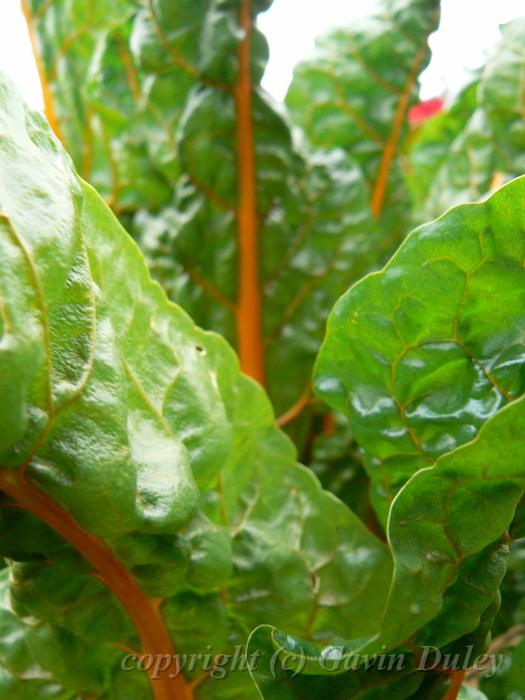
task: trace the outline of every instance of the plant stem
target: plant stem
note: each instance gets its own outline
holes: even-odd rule
[[[0,470],[0,489],[16,502],[19,506],[33,514],[69,542],[94,567],[100,578],[126,610],[134,625],[141,642],[141,650],[143,654],[150,654],[157,658],[163,655],[169,655],[171,659],[170,667],[153,678],[155,663],[150,670],[150,680],[155,700],[193,700],[193,694],[187,686],[179,668],[170,636],[166,628],[158,605],[147,597],[124,566],[101,541],[81,528],[74,518],[56,503],[28,481],[20,471]]]
[[[283,427],[297,418],[306,407],[313,401],[311,386],[308,383],[308,386],[295,403],[284,413],[276,419],[276,422],[279,427]]]
[[[27,26],[33,52],[39,76],[44,102],[44,109],[46,117],[53,131],[59,140],[63,141],[55,111],[52,95],[46,78],[44,64],[38,47],[38,43],[33,24],[31,11],[28,0],[21,0],[21,6]]]
[[[384,149],[376,181],[373,188],[371,200],[371,208],[374,218],[378,219],[382,212],[389,178],[408,108],[412,91],[427,52],[427,36],[417,51],[413,65],[399,99],[390,134]]]
[[[258,240],[258,225],[256,199],[256,177],[252,112],[252,90],[250,72],[250,45],[251,23],[250,0],[243,0],[240,13],[240,22],[244,35],[238,50],[238,78],[234,90],[237,121],[238,185],[237,217],[239,250],[238,302],[236,316],[238,348],[242,370],[263,385],[265,381],[263,348],[261,324],[261,303],[259,281]]]
[[[451,674],[452,683],[447,693],[442,700],[456,700],[459,695],[466,673],[465,671],[456,671]]]

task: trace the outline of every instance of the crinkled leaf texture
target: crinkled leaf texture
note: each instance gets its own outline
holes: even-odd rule
[[[385,254],[381,231],[373,225],[367,203],[368,191],[359,165],[340,151],[311,153],[293,140],[287,116],[259,86],[268,54],[266,42],[254,25],[257,13],[267,8],[270,2],[250,2],[251,101],[252,139],[249,148],[255,155],[255,198],[250,217],[257,230],[257,240],[248,245],[239,242],[247,223],[240,218],[244,193],[239,158],[246,162],[248,154],[239,155],[240,110],[235,92],[240,79],[238,53],[241,40],[248,40],[238,20],[242,1],[220,2],[209,0],[153,0],[139,4],[130,0],[92,0],[73,3],[63,0],[46,3],[30,0],[33,22],[39,41],[46,78],[52,90],[59,128],[81,174],[100,191],[140,243],[153,272],[171,298],[182,305],[202,327],[220,332],[238,349],[240,328],[255,324],[256,309],[243,312],[239,282],[248,255],[258,258],[253,274],[262,315],[258,344],[262,347],[267,388],[279,416],[309,392],[312,367],[324,333],[324,321],[339,295],[356,279],[383,261]]]
[[[3,596],[0,614],[0,686],[11,697],[49,697],[146,698],[151,695],[145,673],[122,671],[123,647],[146,650],[144,628],[163,626],[177,653],[233,653],[257,623],[282,624],[295,634],[318,641],[368,635],[375,629],[391,575],[391,562],[386,549],[339,500],[321,490],[311,472],[296,464],[294,447],[277,427],[271,407],[260,386],[240,373],[235,355],[221,337],[201,330],[151,280],[139,250],[97,194],[76,176],[70,161],[41,116],[28,111],[7,79],[0,79],[0,421],[0,488],[4,493],[0,515],[0,552],[10,567],[1,571]],[[248,673],[231,673],[224,680],[203,679],[194,692],[197,698],[252,698],[257,694]],[[40,514],[62,537],[34,516]],[[199,665],[186,675],[199,676]],[[133,627],[123,611],[132,612]]]
[[[525,399],[524,395],[525,177],[508,184],[483,204],[461,206],[411,234],[384,270],[370,275],[347,292],[333,311],[316,368],[316,389],[333,407],[347,412],[353,433],[368,456],[367,465],[375,487],[375,503],[387,526],[388,542],[394,562],[394,574],[376,634],[323,648],[263,626],[253,633],[249,647],[262,649],[265,662],[253,672],[264,698],[383,697],[444,697],[447,687],[447,675],[418,672],[418,654],[429,644],[464,658],[470,646],[477,652],[484,651],[499,603],[499,587],[505,572],[508,547],[505,536],[525,490]],[[398,678],[376,666],[365,670],[367,657],[393,651],[407,654]]]
[[[316,365],[316,383],[319,394],[334,407],[349,414],[352,432],[366,454],[366,463],[374,485],[374,502],[384,521],[395,495],[412,474],[433,462],[441,455],[474,438],[482,425],[506,403],[520,397],[525,391],[523,367],[525,355],[525,270],[522,264],[525,256],[523,179],[519,179],[479,206],[461,206],[415,231],[383,270],[369,276],[355,286],[338,302],[329,320],[327,336]]]

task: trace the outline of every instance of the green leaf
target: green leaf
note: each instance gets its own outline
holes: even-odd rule
[[[256,15],[270,3],[253,2],[246,32],[240,25],[243,2],[184,1],[174,11],[171,0],[152,0],[137,8],[134,2],[124,0],[105,14],[108,0],[97,0],[90,14],[87,3],[69,3],[59,0],[41,5],[32,0],[32,17],[63,138],[84,178],[96,186],[139,241],[154,274],[174,301],[181,304],[201,326],[222,333],[239,351],[243,370],[265,383],[279,415],[287,411],[309,393],[312,366],[322,338],[325,319],[331,306],[349,284],[383,259],[385,248],[367,210],[368,193],[359,166],[341,153],[310,153],[293,140],[287,116],[259,87],[268,52],[265,41],[254,25]],[[241,146],[243,109],[253,128],[252,137]],[[251,85],[242,101],[236,97],[243,72]],[[244,45],[250,49],[250,66],[240,67],[238,53]],[[250,152],[254,152],[254,171],[249,170]],[[248,290],[240,283],[249,274]],[[255,202],[248,192],[255,186]],[[249,334],[247,350],[242,338]]]
[[[476,679],[484,692],[492,698],[499,700],[509,697],[525,697],[525,691],[520,670],[523,663],[522,659],[525,652],[525,644],[523,640],[525,629],[525,585],[523,561],[525,554],[525,541],[519,538],[511,547],[508,569],[501,588],[502,604],[493,628],[493,641],[490,652],[494,655],[494,660],[476,673]],[[523,518],[523,507],[521,503],[517,515],[510,532],[514,534],[516,523]]]
[[[430,185],[420,220],[436,217],[449,208],[464,202],[475,202],[481,200],[491,189],[494,176],[497,172],[498,163],[497,156],[494,150],[490,129],[485,111],[478,107],[474,112],[464,128],[452,143],[446,159],[438,169]]]
[[[356,639],[321,649],[267,628],[261,628],[249,644],[262,649],[264,659],[271,657],[270,648],[288,671],[278,671],[286,676],[289,693],[282,697],[301,697],[310,677],[315,675],[325,694],[336,693],[347,673],[343,673],[355,659],[357,678],[350,676],[350,682],[358,684],[348,697],[359,696],[359,664],[386,651],[404,651],[404,666],[414,681],[416,669],[407,652],[422,648],[420,639],[407,648],[406,641],[443,610],[444,597],[451,586],[468,614],[463,632],[476,632],[478,648],[483,649],[481,633],[488,630],[495,610],[483,610],[483,595],[480,606],[475,597],[461,593],[461,586],[468,590],[475,582],[468,573],[470,567],[477,571],[475,557],[503,534],[512,520],[517,505],[525,490],[525,472],[522,458],[525,421],[525,397],[505,407],[486,423],[475,440],[439,458],[434,466],[422,470],[412,477],[398,495],[390,511],[388,537],[395,563],[393,579],[378,632],[367,639]],[[270,669],[265,665],[253,675],[262,692],[267,683],[268,693],[262,697],[271,698],[276,682]],[[458,637],[460,620],[441,617],[437,640],[447,636],[452,641]],[[469,635],[449,648],[464,655],[474,640]],[[490,569],[489,563],[482,566],[485,579]],[[501,579],[501,573],[494,578],[496,587]]]
[[[201,44],[200,56],[203,61],[206,46],[216,46],[215,65],[220,67],[220,74],[198,76],[177,129],[178,155],[182,174],[176,185],[174,204],[155,217],[137,217],[136,228],[154,273],[173,297],[202,325],[219,331],[239,349],[243,370],[265,381],[278,414],[284,413],[309,391],[311,368],[322,337],[323,320],[336,297],[349,282],[364,273],[381,255],[381,246],[366,209],[366,192],[359,167],[339,154],[307,154],[293,142],[287,119],[258,85],[267,51],[257,30],[249,28],[253,68],[250,105],[246,105],[254,128],[251,143],[242,145],[242,105],[236,96],[241,73],[223,34],[224,28],[238,25],[236,12],[210,4],[205,20],[206,42]],[[252,270],[250,290],[240,286],[251,260],[257,269]],[[249,150],[254,149],[254,173],[242,172],[241,163],[249,161]],[[243,347],[243,329],[251,329],[254,352]],[[249,241],[245,235],[252,224],[258,241]],[[252,183],[255,188],[255,201],[250,203],[246,194]],[[258,306],[260,304],[261,326],[257,329]]]
[[[80,173],[100,191],[116,211],[126,217],[143,207],[154,210],[171,199],[171,177],[177,173],[175,159],[167,144],[171,126],[180,116],[180,105],[188,90],[187,84],[155,76],[148,83],[131,48],[136,44],[134,36],[140,33],[140,21],[134,32],[134,18],[137,14],[136,4],[130,1],[83,0],[79,2],[24,0],[30,28],[34,35],[36,52],[41,68],[48,118],[73,158]],[[156,3],[151,2],[152,13]]]
[[[273,628],[262,626],[253,631],[249,641],[248,654],[258,652],[257,665],[250,669],[261,697],[265,700],[290,700],[297,698],[312,700],[322,697],[332,697],[344,699],[357,697],[369,700],[381,700],[393,697],[401,699],[412,697],[424,679],[424,674],[415,670],[415,664],[413,659],[390,657],[384,658],[385,670],[378,668],[381,662],[369,657],[360,661],[363,665],[363,669],[358,669],[358,660],[348,656],[347,668],[352,669],[335,675],[328,672],[336,666],[337,656],[330,656],[330,651],[337,652],[336,648],[326,649],[326,656],[314,659],[311,655],[316,652],[303,642],[287,637]],[[314,675],[310,672],[302,673],[312,661],[317,661],[318,672],[326,675]]]
[[[520,76],[525,66],[525,53],[521,39],[525,30],[525,18],[520,18],[501,27],[501,43],[493,52],[486,65],[480,85],[479,99],[486,112],[494,141],[494,147],[498,154],[503,172],[509,175],[522,174],[525,170],[525,158],[523,151],[525,140],[525,127],[522,115],[522,85]]]
[[[375,519],[375,515],[371,507],[369,496],[370,480],[363,466],[359,448],[350,431],[347,418],[341,414],[335,413],[330,416],[329,425],[324,427],[321,433],[317,435],[312,445],[309,466],[319,479],[323,487],[335,495],[350,507],[372,531],[380,530]]]
[[[464,654],[468,651],[470,658],[476,658],[486,650],[490,641],[490,632],[500,607],[500,597],[499,589],[505,572],[508,559],[508,546],[496,541],[477,554],[467,559],[463,565],[456,581],[445,593],[441,610],[436,616],[417,633],[416,640],[419,646],[431,646],[443,648],[443,654]]]
[[[409,656],[429,645],[466,659],[470,649],[480,653],[487,648],[491,626],[499,606],[498,590],[505,571],[508,545],[498,543],[512,521],[525,489],[525,473],[522,460],[525,401],[523,394],[522,298],[525,288],[522,263],[525,256],[523,200],[525,177],[508,185],[483,204],[461,207],[411,234],[386,268],[360,282],[340,301],[332,315],[316,369],[317,389],[335,408],[348,411],[351,429],[366,452],[380,514],[388,514],[387,533],[394,564],[394,574],[377,634],[322,648],[262,627],[251,640],[250,648],[262,648],[288,663],[280,682],[265,665],[253,675],[264,696],[272,698],[286,679],[287,697],[314,697],[313,693],[336,696],[343,681],[350,697],[359,695],[359,674],[343,673],[351,659],[397,651]],[[420,690],[427,698],[434,683],[441,694],[439,678],[427,674]],[[380,486],[386,482],[398,492],[393,502],[383,501]],[[325,659],[335,660],[333,676],[327,675]],[[417,682],[414,665],[404,682]],[[402,412],[410,396],[415,410]],[[413,459],[415,442],[422,448]]]
[[[78,693],[71,689],[71,683],[77,683],[76,687],[97,695],[103,686],[101,668],[114,666],[113,680],[115,692],[133,692],[147,696],[148,691],[146,675],[137,672],[124,674],[118,671],[121,653],[113,646],[94,636],[89,644],[81,637],[71,633],[62,625],[54,627],[24,613],[18,607],[16,612],[9,600],[9,586],[8,571],[3,571],[0,583],[0,665],[0,689],[6,698],[57,698],[61,700],[79,698]]]
[[[474,438],[483,424],[509,401],[515,400],[525,392],[523,369],[525,273],[523,267],[525,240],[523,236],[525,179],[521,178],[504,188],[485,203],[460,207],[412,233],[382,272],[371,275],[353,287],[337,304],[328,322],[327,336],[316,364],[316,391],[334,408],[348,413],[352,432],[365,453],[365,462],[373,484],[373,501],[384,523],[393,497],[413,473],[434,462],[437,457]]]
[[[498,611],[510,537],[520,535],[525,477],[522,462],[524,429],[524,178],[509,185],[483,204],[459,208],[413,233],[384,270],[359,282],[336,306],[317,368],[317,388],[333,407],[348,413],[349,430],[314,444],[315,469],[334,490],[331,467],[341,443],[359,442],[368,476],[355,472],[361,489],[372,483],[372,499],[389,541],[381,544],[343,503],[322,491],[312,473],[297,465],[294,447],[276,427],[271,405],[258,385],[241,374],[234,354],[222,339],[201,330],[151,282],[140,253],[95,192],[79,178],[41,118],[27,113],[8,85],[0,80],[0,131],[0,384],[10,409],[0,411],[0,553],[9,566],[1,574],[0,692],[97,698],[150,697],[147,675],[121,669],[125,649],[148,654],[200,654],[227,659],[202,676],[199,664],[182,669],[199,700],[256,699],[248,672],[223,669],[251,635],[246,658],[260,658],[252,673],[260,694],[270,698],[444,698],[452,681],[443,667],[423,671],[420,654],[428,644],[462,660],[487,648]],[[516,78],[521,59],[518,24],[505,29],[504,46],[483,73],[474,104],[472,92],[420,140],[418,184],[402,173],[411,143],[404,118],[416,96],[418,72],[428,58],[427,37],[437,19],[436,0],[385,1],[385,12],[362,30],[336,34],[358,50],[344,66],[341,82],[367,86],[329,119],[342,122],[354,139],[341,150],[312,152],[290,129],[289,120],[258,87],[268,51],[253,23],[267,2],[133,3],[74,3],[32,1],[33,19],[53,94],[50,99],[78,167],[98,185],[122,221],[129,223],[165,289],[207,327],[220,330],[240,351],[242,369],[266,384],[284,423],[302,413],[294,434],[308,432],[309,375],[328,309],[341,290],[380,260],[389,241],[405,232],[410,186],[421,211],[426,190],[436,202],[478,197],[492,188],[494,171],[510,175],[521,160],[522,123]],[[157,698],[188,698],[193,692],[170,668],[151,684]],[[365,109],[381,141],[356,139]],[[403,656],[404,666],[393,670],[377,664],[384,653]],[[339,493],[351,504],[359,497],[345,489]]]
[[[381,217],[381,226],[387,229],[392,244],[405,233],[410,200],[402,165],[402,155],[407,146],[409,108],[418,101],[418,76],[428,63],[430,52],[427,45],[428,36],[438,27],[440,2],[436,0],[383,0],[374,16],[353,23],[351,27],[336,30],[318,41],[315,56],[297,65],[286,101],[294,118],[303,128],[313,145],[331,148],[340,147],[357,159],[365,174],[370,189],[370,205],[375,218]]]
[[[525,540],[517,539],[512,543],[506,575],[501,587],[502,604],[493,629],[495,636],[505,635],[507,631],[525,623],[525,570],[523,564],[525,557]],[[523,504],[521,503],[509,533],[513,539],[516,523],[523,519]]]
[[[121,672],[122,646],[148,653],[188,653],[230,654],[242,647],[250,629],[263,622],[284,624],[292,633],[319,640],[369,635],[378,623],[391,576],[391,563],[386,549],[339,500],[322,491],[312,473],[296,464],[294,447],[277,427],[271,405],[258,385],[241,374],[234,354],[221,337],[202,331],[151,280],[138,249],[96,193],[75,175],[70,161],[40,115],[29,112],[8,82],[0,79],[0,312],[0,383],[9,408],[1,411],[0,485],[5,508],[0,519],[0,553],[8,559],[11,603],[0,612],[0,624],[12,625],[36,664],[67,693],[85,692],[104,698],[145,695],[145,674]],[[246,698],[254,696],[247,673],[232,673],[219,684],[208,679],[199,686],[199,698]],[[86,659],[86,665],[65,663],[68,658]],[[200,667],[185,670],[190,678],[200,675]],[[25,693],[25,678],[11,692]],[[174,684],[170,697],[181,697],[181,688]],[[18,671],[5,661],[9,673]]]

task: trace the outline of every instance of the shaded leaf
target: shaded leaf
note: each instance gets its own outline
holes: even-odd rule
[[[525,474],[521,457],[523,446],[520,437],[525,419],[524,398],[503,409],[486,423],[474,441],[440,457],[434,466],[420,471],[401,490],[392,507],[389,520],[388,535],[395,563],[393,580],[378,633],[367,639],[356,639],[321,649],[268,628],[261,628],[250,645],[266,649],[273,648],[285,662],[288,692],[283,697],[301,697],[310,677],[315,675],[324,693],[337,693],[349,664],[356,658],[363,666],[369,658],[389,650],[404,649],[405,668],[414,669],[407,665],[407,651],[418,651],[417,643],[406,647],[406,641],[441,611],[447,590],[465,575],[475,556],[498,539],[509,525],[525,488]],[[477,602],[470,597],[470,631],[488,629],[493,613],[476,608]],[[277,683],[268,676],[268,668],[263,666],[260,672],[256,670],[253,677],[260,688],[269,687],[265,697],[271,698]],[[458,632],[457,620],[442,620],[438,634],[449,634],[451,641]],[[450,647],[457,653],[468,654],[472,640],[470,635]],[[357,685],[354,691],[343,697],[360,696]],[[331,659],[331,676],[326,669],[326,659]],[[309,676],[300,676],[305,670]]]
[[[402,157],[409,130],[407,113],[418,101],[418,78],[431,56],[427,44],[428,36],[438,27],[440,2],[433,0],[383,0],[374,16],[353,22],[351,27],[337,30],[317,41],[316,56],[297,65],[286,101],[295,120],[303,127],[313,144],[328,148],[340,147],[357,159],[363,170],[369,186],[371,210],[376,218],[381,218],[381,226],[387,230],[391,243],[399,240],[408,221],[410,199],[403,171]]]

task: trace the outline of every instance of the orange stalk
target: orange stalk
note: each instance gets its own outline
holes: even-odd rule
[[[406,116],[412,90],[427,51],[427,38],[417,52],[413,66],[406,83],[400,96],[389,137],[384,149],[377,177],[373,189],[371,199],[371,208],[374,218],[378,219],[383,209],[387,186],[393,162],[397,149],[402,129]]]
[[[242,370],[263,385],[265,380],[264,357],[261,323],[261,299],[259,283],[258,238],[258,224],[256,200],[256,176],[252,114],[252,90],[250,72],[250,39],[251,29],[250,0],[243,0],[240,15],[240,24],[245,36],[239,45],[238,54],[239,75],[234,90],[237,121],[238,192],[237,216],[239,251],[238,301],[236,317],[238,348]]]
[[[298,417],[301,413],[312,401],[312,392],[309,384],[306,389],[293,406],[290,407],[287,411],[277,418],[276,422],[279,427],[283,427]]]
[[[456,671],[451,674],[452,684],[448,691],[443,700],[456,700],[459,695],[464,679],[466,674],[465,671]]]
[[[51,93],[46,77],[43,61],[39,49],[37,36],[33,24],[31,12],[28,0],[21,0],[21,6],[27,26],[33,52],[39,76],[44,102],[44,109],[46,117],[53,131],[59,140],[63,141],[57,118]]]
[[[323,423],[322,430],[321,434],[326,435],[334,435],[336,431],[336,421],[333,413],[329,412],[323,417]]]
[[[17,505],[32,513],[66,540],[93,566],[97,574],[125,609],[133,623],[141,641],[141,652],[159,658],[164,655],[169,655],[171,659],[170,667],[155,674],[155,663],[150,670],[150,680],[155,700],[193,700],[193,695],[179,671],[178,663],[170,636],[166,628],[157,602],[149,599],[134,580],[125,567],[101,541],[81,528],[74,518],[51,499],[29,482],[21,471],[0,470],[0,489],[15,501]]]

